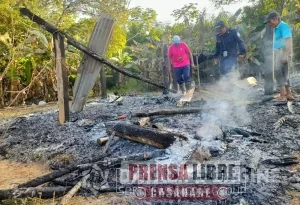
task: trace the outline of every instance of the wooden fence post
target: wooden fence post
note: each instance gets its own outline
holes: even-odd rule
[[[54,42],[55,54],[55,59],[56,75],[57,79],[58,97],[59,114],[58,119],[59,123],[62,124],[69,120],[69,105],[68,84],[69,86],[68,80],[65,61],[64,39],[64,38],[60,33],[56,32],[57,33],[53,33]]]
[[[101,69],[100,74],[100,78],[101,94],[102,98],[107,98],[107,93],[106,78],[104,65]]]

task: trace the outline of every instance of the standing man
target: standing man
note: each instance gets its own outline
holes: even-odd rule
[[[285,102],[288,100],[292,100],[295,98],[292,96],[291,85],[289,78],[289,66],[291,62],[292,58],[293,50],[292,48],[293,44],[292,37],[292,33],[290,28],[288,24],[281,20],[280,15],[276,12],[272,12],[268,14],[266,19],[264,23],[268,23],[274,30],[273,36],[274,34],[273,48],[275,52],[275,59],[274,63],[275,71],[275,76],[277,83],[280,87],[280,96],[275,100]]]
[[[169,62],[169,72],[171,73],[172,64],[174,70],[177,82],[178,83],[183,94],[185,94],[186,90],[188,90],[191,88],[190,69],[191,65],[194,68],[193,56],[189,48],[186,43],[180,41],[180,37],[176,35],[175,35],[173,39],[173,43],[169,48],[168,52]],[[185,86],[184,88],[184,84],[185,82]]]
[[[235,29],[227,28],[224,22],[222,21],[216,21],[214,25],[215,26],[216,38],[216,51],[212,58],[213,59],[215,64],[217,63],[217,59],[219,58],[220,64],[220,71],[223,76],[229,73],[232,69],[236,67],[238,57],[240,60],[244,59],[246,51],[245,46],[242,39],[241,39],[240,35]]]

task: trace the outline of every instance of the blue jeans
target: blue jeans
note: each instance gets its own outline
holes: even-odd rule
[[[187,65],[187,66],[176,68],[174,68],[175,73],[178,85],[179,84],[187,83],[191,81],[190,78],[190,65]]]
[[[231,73],[232,68],[235,68],[237,63],[237,57],[235,56],[227,56],[229,57],[221,58],[220,63],[220,69],[221,75],[225,75],[229,73],[230,71]]]

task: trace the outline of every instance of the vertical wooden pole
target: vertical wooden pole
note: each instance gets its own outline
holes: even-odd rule
[[[103,67],[100,71],[100,78],[101,90],[101,94],[102,98],[107,98],[107,93],[106,78],[105,72],[105,68],[103,65]],[[119,75],[121,75],[120,73]]]
[[[199,90],[201,86],[200,77],[200,70],[198,62],[199,54],[197,54],[196,57],[196,64],[197,74],[198,82]]]
[[[268,25],[266,27],[266,32],[264,38],[264,69],[265,73],[264,80],[265,83],[264,84],[265,95],[272,95],[274,91],[274,79],[273,74],[274,76],[273,68],[274,64],[273,57],[273,32],[272,28]]]
[[[163,50],[162,48],[163,58],[163,82],[165,87],[168,88],[169,86],[169,77],[168,60],[168,46],[165,44],[163,44]],[[168,94],[168,93],[167,89],[164,89],[163,92],[163,94]]]
[[[58,120],[61,125],[69,120],[69,105],[68,84],[68,80],[67,73],[65,65],[65,58],[64,41],[64,37],[59,33],[54,33],[53,36],[54,40],[55,58],[56,75],[57,81],[58,95],[58,99],[59,113]]]

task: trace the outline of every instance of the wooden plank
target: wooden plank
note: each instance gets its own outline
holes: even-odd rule
[[[57,81],[58,95],[58,99],[59,113],[58,120],[60,124],[62,124],[69,120],[69,103],[68,84],[69,86],[65,62],[64,37],[60,34],[60,33],[54,33],[53,36],[54,40],[55,58],[56,75]]]
[[[192,100],[195,89],[195,87],[194,87],[189,90],[187,92],[183,97],[182,96],[178,102],[177,100],[177,106],[182,106],[187,103],[191,101]]]
[[[87,102],[88,96],[94,85],[101,70],[104,69],[102,63],[89,56],[85,54],[82,60],[81,65],[78,71],[75,83],[73,92],[74,98],[72,105],[72,112],[78,112],[82,111],[86,102]],[[95,26],[89,42],[89,48],[101,56],[105,56],[111,35],[113,29],[114,19],[107,14],[102,13],[99,18]],[[102,72],[102,81],[104,78],[104,72]],[[104,81],[103,81],[101,87],[103,88]]]

